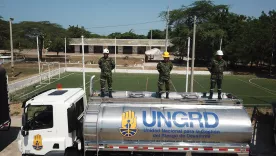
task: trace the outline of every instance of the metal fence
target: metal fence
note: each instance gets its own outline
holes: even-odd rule
[[[12,93],[23,88],[30,86],[36,83],[39,83],[41,79],[42,81],[47,80],[48,80],[49,76],[49,72],[47,71],[48,72],[44,72],[39,75],[36,75],[26,79],[18,81],[8,85],[8,86],[9,93]],[[59,69],[55,69],[51,71],[50,72],[51,76],[56,76],[65,72],[66,71],[65,68],[61,68]]]

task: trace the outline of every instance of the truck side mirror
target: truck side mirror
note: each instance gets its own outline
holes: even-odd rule
[[[23,129],[21,131],[21,135],[25,137],[26,136],[30,133],[29,132]]]
[[[26,126],[26,119],[27,121],[26,117],[26,113],[23,113],[22,118],[22,126],[23,126],[21,130],[21,135],[25,137],[26,136],[30,133],[28,133],[28,128]]]
[[[23,113],[22,118],[22,126],[25,127],[26,121],[26,115],[27,114]]]

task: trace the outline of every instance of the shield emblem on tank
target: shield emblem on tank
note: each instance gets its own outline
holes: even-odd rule
[[[135,115],[134,111],[129,110],[131,111],[127,111],[123,113],[122,112],[122,117],[121,128],[119,129],[121,134],[122,135],[126,137],[133,137],[137,132],[138,131],[137,126],[137,117],[135,117]]]
[[[34,136],[33,144],[33,148],[36,150],[41,150],[43,146],[42,143],[42,139],[41,135],[38,134]]]

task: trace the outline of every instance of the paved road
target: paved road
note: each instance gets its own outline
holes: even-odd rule
[[[10,130],[8,131],[0,131],[0,156],[21,156],[21,154],[18,149],[17,142],[17,137],[20,129],[21,123],[21,117],[19,116],[14,116],[16,117],[12,117],[12,121]]]

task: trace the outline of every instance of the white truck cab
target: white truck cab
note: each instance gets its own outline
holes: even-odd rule
[[[22,125],[20,134],[20,138],[18,144],[19,149],[23,155],[44,155],[48,156],[55,155],[64,155],[66,148],[75,146],[81,149],[81,145],[82,134],[80,133],[82,130],[82,126],[79,126],[81,120],[83,116],[85,108],[87,104],[86,95],[82,88],[68,88],[64,89],[52,89],[45,92],[41,93],[37,96],[33,97],[27,101],[23,103],[22,107],[24,111],[22,118]]]

